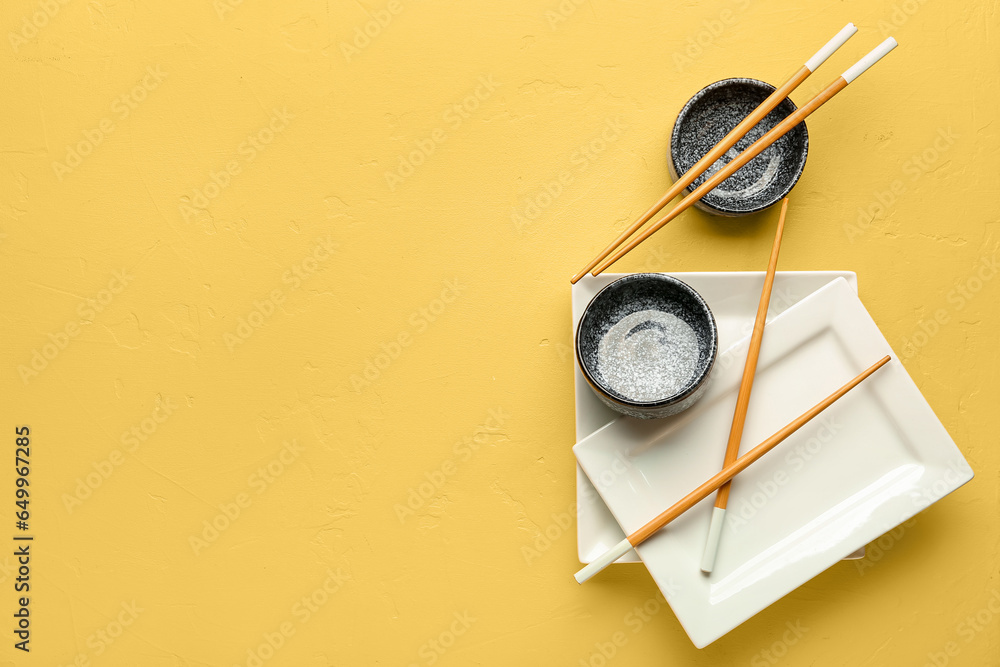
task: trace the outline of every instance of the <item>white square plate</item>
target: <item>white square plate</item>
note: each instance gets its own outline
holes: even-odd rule
[[[764,272],[700,272],[669,274],[691,285],[704,297],[716,318],[719,335],[719,350],[724,351],[751,332],[764,279]],[[578,554],[581,562],[587,563],[621,541],[625,536],[578,464],[577,469],[577,520]],[[769,320],[836,278],[843,277],[857,291],[856,274],[845,271],[810,271],[806,272],[777,272],[768,311]],[[576,438],[578,442],[619,416],[599,400],[586,382],[578,366],[574,363],[576,419]],[[572,287],[573,334],[586,306],[599,290],[626,274],[603,274],[597,277],[587,276]],[[633,550],[616,562],[641,562]],[[719,443],[719,457],[723,456],[727,437]],[[852,558],[864,557],[864,547],[852,556]]]
[[[704,647],[855,550],[888,531],[972,478],[973,472],[895,355],[890,362],[740,475],[734,482],[714,573],[705,576],[699,568],[714,499],[711,495],[636,549],[696,647]],[[641,420],[621,416],[573,447],[578,460],[620,525],[630,533],[719,471],[722,455],[715,443],[725,442],[729,430],[748,342],[746,338],[718,359],[707,394],[691,409],[669,419]],[[764,336],[740,453],[749,450],[886,354],[893,355],[890,347],[846,280],[837,279],[772,320]]]

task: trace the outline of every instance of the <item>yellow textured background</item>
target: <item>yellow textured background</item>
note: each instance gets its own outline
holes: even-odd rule
[[[1000,665],[998,581],[998,281],[975,282],[975,271],[998,253],[998,17],[995,3],[690,1],[474,2],[415,0],[360,2],[127,2],[11,0],[0,11],[4,100],[0,130],[0,274],[4,284],[1,421],[11,459],[0,475],[1,534],[13,533],[14,426],[32,428],[32,652],[13,650],[13,556],[0,557],[1,665],[248,665],[269,632],[294,630],[265,665],[601,665],[600,646],[621,631],[625,639],[608,665],[771,665],[773,645],[787,665]],[[780,269],[855,269],[863,300],[973,467],[977,479],[869,549],[867,561],[840,563],[706,649],[696,651],[666,606],[637,629],[631,612],[657,593],[642,566],[617,566],[586,586],[576,586],[575,527],[552,529],[575,501],[569,276],[667,188],[664,152],[675,112],[701,86],[732,75],[782,81],[848,20],[861,32],[792,96],[800,104],[891,32],[902,46],[808,121],[812,153],[793,195]],[[691,211],[630,256],[619,270],[762,270],[773,233],[774,212],[726,222]],[[199,549],[190,540],[242,494],[251,502],[228,527]],[[431,136],[434,151],[391,187],[385,174]],[[69,171],[53,166],[103,124],[113,129]],[[300,604],[338,570],[348,579],[304,620]],[[274,109],[292,116],[256,154],[243,143],[269,125]],[[270,483],[258,475],[292,439],[303,448]],[[78,488],[117,451],[110,475],[78,503]],[[582,153],[610,121],[626,127],[601,150]],[[345,49],[369,21],[392,19],[356,51]],[[120,438],[143,421],[153,433],[130,453]],[[382,370],[365,367],[402,335],[406,343]],[[69,324],[79,333],[29,372]],[[779,646],[788,622],[808,629],[799,641]],[[240,169],[217,191],[208,183],[231,162]],[[547,528],[561,535],[534,557],[527,556]],[[480,98],[466,117],[452,110],[479,87]],[[130,280],[123,290],[102,293],[123,269]],[[148,420],[158,406],[175,406],[162,424]],[[338,247],[332,256],[314,250],[327,235]],[[111,301],[88,313],[87,299]]]

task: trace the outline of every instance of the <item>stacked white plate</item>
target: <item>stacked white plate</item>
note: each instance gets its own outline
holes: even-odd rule
[[[972,471],[857,297],[857,280],[852,272],[777,272],[740,451],[744,453],[888,353],[894,358],[883,368],[736,478],[732,486],[727,519],[714,572],[707,576],[699,570],[714,494],[618,562],[643,561],[696,647],[705,646],[843,558],[862,556],[865,545],[971,479]],[[617,415],[600,402],[576,368],[578,543],[580,561],[588,563],[720,470],[764,274],[754,273],[675,273],[704,297],[717,320],[720,351],[707,393],[695,406],[675,417],[657,420],[638,420]],[[573,287],[573,329],[591,298],[620,274],[584,278]]]

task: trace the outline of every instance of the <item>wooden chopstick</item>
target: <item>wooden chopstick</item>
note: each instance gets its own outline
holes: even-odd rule
[[[881,359],[767,439],[749,451],[673,505],[576,573],[575,578],[578,583],[583,583],[588,580],[634,547],[640,544],[737,475],[844,395],[888,362],[891,357],[887,355]]]
[[[794,74],[755,109],[704,156],[685,172],[655,204],[598,255],[582,270],[571,279],[571,283],[576,283],[610,254],[630,236],[687,187],[700,175],[717,161],[751,129],[790,94],[814,71],[858,31],[853,23],[849,23],[815,54]]]
[[[683,199],[663,218],[644,230],[591,272],[596,276],[603,272],[647,238],[672,220],[741,168],[842,90],[850,83],[892,50],[898,44],[893,38],[889,37],[803,106],[784,119],[757,141],[741,153],[731,162],[715,173],[689,195]]]
[[[760,298],[748,350],[723,464],[723,469],[731,465],[737,460],[756,370],[778,258],[789,200],[786,196],[782,202],[777,228]],[[701,570],[706,573],[712,572],[722,531],[731,485],[730,481],[723,484],[718,491],[705,548],[701,563]]]

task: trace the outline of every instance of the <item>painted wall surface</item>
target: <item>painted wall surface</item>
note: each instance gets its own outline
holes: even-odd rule
[[[999,376],[1000,193],[998,16],[995,3],[908,0],[821,2],[557,0],[494,3],[420,0],[341,2],[9,0],[0,10],[0,63],[5,93],[0,126],[1,431],[9,454],[0,477],[5,520],[0,529],[0,665],[714,665],[1000,665]],[[695,91],[721,77],[750,76],[778,84],[849,20],[861,32],[792,96],[800,105],[890,33],[901,43],[893,54],[809,119],[810,159],[792,198],[780,269],[855,269],[864,302],[977,473],[976,480],[872,545],[865,560],[840,563],[704,650],[695,650],[641,566],[617,566],[583,588],[576,583],[573,391],[568,278],[667,188],[666,146],[675,113]],[[623,261],[619,270],[713,271],[762,270],[771,245],[776,210],[732,221],[690,210]],[[15,534],[35,536],[30,545],[30,654],[14,649],[19,597]],[[30,427],[29,509],[16,507],[15,428]]]

